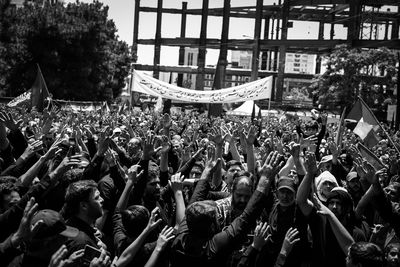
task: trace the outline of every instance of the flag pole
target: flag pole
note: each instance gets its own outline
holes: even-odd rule
[[[342,146],[342,135],[344,124],[344,120],[346,112],[346,107],[344,107],[339,123],[339,125],[337,135],[335,141],[336,144],[338,148],[341,148]]]
[[[368,110],[371,113],[373,117],[376,121],[381,129],[385,134],[389,141],[394,147],[397,153],[400,154],[400,152],[399,150],[392,139],[383,127],[369,107],[359,95],[358,98],[361,102]]]

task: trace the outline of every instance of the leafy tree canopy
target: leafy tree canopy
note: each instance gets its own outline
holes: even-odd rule
[[[359,95],[366,101],[368,105],[372,106],[378,102],[383,102],[385,96],[384,92],[391,92],[396,83],[396,65],[397,59],[396,54],[387,48],[371,49],[349,49],[346,45],[342,45],[335,48],[331,54],[327,59],[327,71],[316,79],[314,83],[314,94],[318,100],[318,104],[321,104],[326,107],[333,109],[338,108],[340,109],[346,106],[351,106]]]
[[[128,45],[118,39],[116,26],[112,20],[108,19],[108,7],[97,1],[89,4],[78,2],[66,5],[60,4],[27,4],[22,8],[9,7],[9,0],[0,0],[0,87],[3,95],[12,96],[18,95],[30,88],[36,76],[36,62],[40,65],[50,92],[57,99],[80,100],[110,100],[119,95],[125,84],[125,78],[128,74],[132,58],[130,54]]]

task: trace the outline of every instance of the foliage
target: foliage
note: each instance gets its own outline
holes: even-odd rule
[[[118,39],[116,26],[113,21],[108,19],[108,7],[97,1],[89,4],[78,2],[66,5],[60,4],[27,4],[22,8],[6,7],[8,1],[0,0],[0,11],[4,11],[0,19],[0,78],[0,88],[4,88],[7,96],[16,96],[30,88],[35,78],[36,72],[36,62],[40,65],[50,92],[58,99],[81,100],[109,100],[119,95],[124,87],[125,79],[129,72],[131,57],[128,45]]]
[[[397,59],[395,53],[386,48],[372,49],[348,49],[345,44],[335,48],[331,54],[327,59],[327,71],[318,77],[314,82],[314,93],[318,98],[318,104],[331,108],[341,108],[352,105],[359,94],[370,106],[384,100],[383,92],[394,88],[396,73],[396,65]]]

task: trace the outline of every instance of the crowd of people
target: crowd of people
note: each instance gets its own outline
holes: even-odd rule
[[[236,266],[325,266],[400,267],[400,177],[400,158],[396,148],[383,133],[378,144],[371,148],[383,167],[379,168],[360,152],[356,144],[361,141],[350,129],[338,127],[338,123],[327,123],[327,115],[321,112],[306,120],[286,117],[280,119],[271,117],[253,120],[249,118],[227,117],[210,118],[196,112],[184,112],[171,115],[152,112],[112,111],[107,113],[58,111],[54,108],[41,112],[2,108],[0,114],[0,266],[64,267],[69,266],[169,266],[173,267]],[[400,133],[385,127],[395,144],[400,144]]]

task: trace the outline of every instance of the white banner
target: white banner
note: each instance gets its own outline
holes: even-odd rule
[[[142,72],[134,71],[134,80],[132,92],[138,92],[162,98],[186,102],[209,103],[220,103],[243,102],[250,100],[268,99],[271,97],[272,85],[272,76],[252,82],[237,86],[218,90],[205,91],[182,88],[156,79]]]
[[[18,106],[23,103],[27,103],[31,98],[31,92],[30,90],[16,97],[7,104],[8,107],[14,107]]]

